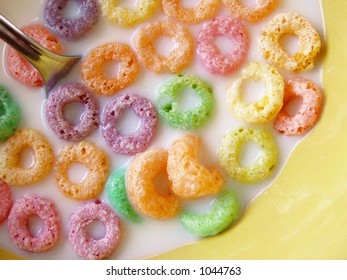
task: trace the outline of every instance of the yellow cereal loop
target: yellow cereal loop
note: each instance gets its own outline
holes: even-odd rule
[[[158,149],[153,149],[137,155],[132,161],[127,171],[126,186],[129,197],[129,199],[137,211],[141,214],[148,217],[158,219],[166,219],[175,216],[180,211],[180,203],[178,199],[171,191],[171,186],[168,187],[168,193],[163,194],[158,192],[154,181],[157,176],[166,172],[167,166],[168,153],[166,150],[157,148]]]
[[[117,0],[100,0],[100,4],[102,13],[110,22],[117,23],[121,26],[126,27],[131,27],[148,19],[156,10],[158,6],[159,0],[139,0],[135,2],[137,2],[137,6],[135,10],[127,9],[117,6]]]
[[[59,151],[55,168],[55,178],[58,186],[66,197],[78,200],[84,200],[93,198],[100,194],[103,189],[108,173],[108,164],[107,159],[103,151],[93,144],[85,141],[80,142],[80,143],[72,145],[68,145],[64,147]],[[80,182],[71,182],[68,176],[68,170],[72,163],[79,163],[86,167],[88,171],[88,173],[84,179]]]
[[[321,47],[321,41],[318,33],[308,21],[296,13],[283,13],[274,17],[265,27],[259,40],[259,47],[265,59],[269,60],[279,67],[286,70],[299,72],[313,67],[314,60],[319,52]],[[279,41],[281,37],[286,34],[296,35],[299,40],[299,50],[293,55],[291,55],[282,48]]]
[[[48,142],[45,137],[35,130],[27,128],[23,128],[16,131],[0,148],[0,178],[7,182],[9,185],[20,186],[32,184],[38,182],[46,176],[52,168],[54,159],[53,152],[51,146]],[[20,155],[27,148],[31,149],[34,158],[32,166],[27,167],[21,166]]]
[[[197,135],[186,134],[174,140],[169,149],[168,158],[168,164],[167,169],[169,178],[172,182],[172,191],[178,196],[182,198],[197,198],[218,193],[224,185],[224,181],[221,173],[217,167],[211,168],[210,170],[203,166],[198,161],[198,154],[202,144],[200,139]]]
[[[234,82],[227,92],[227,103],[228,109],[245,122],[248,123],[254,123],[259,124],[268,122],[274,118],[280,110],[283,105],[284,85],[283,77],[270,65],[261,63],[250,63],[242,72],[241,76]],[[263,93],[263,97],[254,102],[249,103],[243,102],[242,85],[248,80],[261,81],[265,83],[265,92]],[[254,92],[255,95],[260,93]]]
[[[273,137],[267,130],[263,130],[247,128],[242,128],[228,132],[224,137],[218,150],[219,163],[228,175],[235,180],[244,183],[257,183],[269,177],[272,173],[278,161],[278,151],[277,146]],[[248,142],[253,142],[259,145],[261,150],[260,155],[257,156],[255,162],[248,166],[241,166],[238,159],[240,151],[241,145]]]

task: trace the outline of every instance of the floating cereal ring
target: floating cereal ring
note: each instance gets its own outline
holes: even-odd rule
[[[100,3],[102,12],[105,17],[111,22],[117,23],[121,26],[126,27],[131,27],[148,19],[156,10],[158,6],[159,0],[141,0],[137,1],[137,8],[134,10],[126,9],[122,7],[117,6],[117,0],[101,0]]]
[[[190,9],[186,9],[180,4],[180,0],[162,0],[162,6],[164,13],[168,16],[184,22],[190,24],[199,23],[207,19],[214,17],[217,12],[220,5],[219,0],[202,0],[197,3],[195,7]]]
[[[288,136],[299,135],[304,133],[315,125],[320,115],[322,107],[323,99],[322,95],[317,86],[309,80],[297,78],[298,79],[289,80],[285,87],[284,101],[284,105],[282,109],[277,116],[274,125],[275,129],[281,133]],[[302,104],[297,112],[294,116],[290,116],[286,111],[285,105],[297,98],[302,98]]]
[[[7,90],[1,85],[0,86],[0,141],[6,140],[7,138],[11,136],[19,124],[21,117],[21,113],[20,109],[18,105]]]
[[[314,60],[321,48],[321,43],[319,35],[308,21],[296,13],[283,13],[274,17],[265,27],[259,41],[259,47],[265,59],[267,59],[271,61],[279,67],[291,71],[297,71],[297,72],[312,68]],[[298,36],[299,42],[299,49],[293,56],[286,52],[281,46],[279,40],[284,34],[292,34]]]
[[[120,242],[121,238],[120,220],[110,207],[103,203],[97,200],[97,201],[88,203],[78,208],[71,216],[69,222],[69,231],[68,240],[73,249],[77,254],[85,259],[104,259],[112,254]],[[95,239],[88,234],[87,226],[95,220],[101,221],[105,228],[105,236],[100,239]]]
[[[268,131],[252,129],[241,128],[236,130],[228,132],[224,137],[218,150],[219,162],[229,176],[234,179],[243,183],[254,183],[265,179],[270,176],[276,165],[278,160],[278,154],[276,144],[273,137]],[[261,149],[261,152],[254,163],[249,166],[241,166],[238,160],[238,156],[241,145],[248,142],[254,142],[258,144]]]
[[[265,123],[273,119],[280,110],[283,104],[284,86],[283,77],[274,68],[267,64],[257,63],[250,63],[242,72],[241,77],[234,82],[232,86],[228,89],[227,98],[228,109],[232,112],[239,118],[248,123]],[[248,103],[243,102],[242,97],[242,87],[245,81],[250,79],[255,81],[262,80],[265,84],[265,91],[262,98],[254,102]]]
[[[126,94],[124,95],[118,96],[106,105],[101,117],[101,124],[102,134],[104,138],[115,153],[130,155],[133,155],[143,151],[148,147],[155,134],[157,126],[157,114],[155,108],[151,102],[146,98],[131,94]],[[141,120],[141,125],[133,135],[122,135],[117,127],[117,121],[122,112],[123,111],[131,108]]]
[[[187,231],[196,236],[200,236],[200,237],[216,235],[225,229],[240,216],[240,207],[238,199],[235,193],[229,189],[225,189],[214,200],[210,210],[206,213],[202,214],[198,214],[185,211],[180,215],[180,223]]]
[[[224,181],[221,172],[216,168],[209,170],[200,164],[197,159],[200,147],[201,147],[201,142],[200,138],[194,135],[186,134],[173,141],[169,149],[167,168],[169,178],[172,182],[172,191],[178,196],[184,198],[196,198],[215,194],[220,191],[224,184]]]
[[[277,6],[278,0],[257,0],[257,6],[254,8],[246,6],[242,4],[242,1],[238,0],[223,0],[224,5],[226,6],[230,13],[239,18],[246,21],[253,23],[259,22],[270,14],[272,13],[272,12],[275,8]]]
[[[246,58],[249,48],[249,39],[245,28],[238,19],[219,17],[205,24],[198,35],[197,42],[197,53],[204,67],[212,74],[225,74],[233,72],[239,68]],[[233,41],[234,45],[228,54],[222,54],[214,41],[219,36],[225,36]]]
[[[73,0],[80,5],[79,12],[80,10],[80,16],[77,18],[66,18],[63,16],[63,12],[66,5],[69,0],[48,0],[45,6],[44,11],[44,17],[47,24],[57,36],[61,37],[67,40],[76,40],[84,36],[88,32],[92,29],[92,27],[96,24],[98,16],[98,4],[96,0]]]
[[[89,52],[84,61],[82,67],[82,77],[86,84],[94,91],[99,94],[108,95],[112,95],[131,84],[135,79],[138,73],[139,69],[135,55],[132,50],[128,45],[120,43],[110,43],[96,47],[90,52]],[[104,63],[109,61],[120,61],[120,68],[118,72],[117,77],[108,79],[103,72],[103,67]]]
[[[7,218],[13,205],[12,194],[11,190],[7,183],[1,179],[0,180],[0,224]]]
[[[208,119],[211,115],[214,105],[214,99],[211,88],[207,84],[195,77],[186,75],[182,75],[180,74],[167,81],[160,86],[158,91],[157,100],[159,107],[158,111],[161,116],[171,127],[179,129],[189,129],[201,127]],[[199,96],[200,100],[199,104],[193,109],[182,112],[179,110],[177,99],[182,90],[187,87],[191,87],[198,96]]]
[[[108,179],[106,186],[106,190],[107,196],[109,200],[118,213],[124,217],[134,222],[140,222],[141,220],[140,216],[138,215],[129,201],[126,189],[126,183],[125,179],[126,169],[119,169],[112,173]]]
[[[102,191],[107,175],[108,170],[106,157],[103,151],[92,144],[84,141],[77,144],[66,146],[59,151],[56,166],[56,180],[57,184],[65,195],[70,198],[78,200],[83,200],[95,197]],[[82,164],[88,169],[88,174],[80,183],[74,183],[69,180],[67,173],[71,164],[76,162]]]
[[[48,124],[57,135],[60,138],[65,140],[78,141],[83,139],[92,133],[99,125],[99,121],[98,114],[99,114],[98,101],[89,90],[87,87],[79,83],[70,83],[55,88],[50,92],[45,105],[45,113]],[[63,108],[67,105],[74,102],[78,102],[84,104],[84,111],[80,118],[79,122],[77,124],[73,124],[65,118]]]
[[[45,177],[52,168],[54,159],[52,148],[45,138],[38,132],[32,129],[25,128],[18,130],[9,138],[6,141],[0,148],[0,178],[1,178],[11,185],[17,186],[28,185],[39,181]],[[34,159],[33,164],[29,167],[22,167],[20,164],[20,154],[25,148],[29,148],[32,150]]]
[[[139,58],[146,67],[158,74],[168,69],[172,73],[179,73],[190,64],[194,51],[194,40],[188,28],[181,24],[171,21],[158,21],[160,22],[151,23],[141,28],[138,32],[135,45]],[[162,36],[168,36],[175,42],[175,46],[165,58],[157,54],[155,50],[155,41]]]
[[[40,73],[22,56],[15,50],[13,48],[9,47],[7,54],[7,66],[9,71],[17,80],[26,85],[31,86],[42,86],[44,82],[42,77]],[[59,54],[63,53],[63,46],[55,36],[51,33],[49,29],[44,26],[39,24],[35,24],[23,28],[22,31],[27,35],[44,47],[54,52]]]
[[[38,195],[27,195],[16,201],[11,210],[8,220],[8,228],[9,234],[13,242],[21,249],[29,252],[38,253],[47,251],[56,245],[59,239],[60,233],[60,222],[57,210],[53,202]],[[32,235],[28,226],[29,218],[34,215],[37,216],[42,220],[43,227],[37,236]]]
[[[171,187],[168,194],[164,195],[157,192],[153,181],[155,177],[161,173],[166,172],[168,155],[167,151],[162,149],[153,149],[138,155],[133,159],[128,169],[126,181],[126,185],[130,201],[134,206],[138,212],[145,216],[152,218],[163,219],[172,217],[176,215],[180,208],[179,201],[170,191]]]

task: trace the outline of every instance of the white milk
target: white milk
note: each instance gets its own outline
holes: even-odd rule
[[[198,240],[180,227],[177,217],[166,221],[146,219],[141,224],[134,224],[124,220],[122,227],[123,235],[121,245],[110,258],[119,259],[138,259],[158,254]],[[227,131],[244,126],[250,126],[233,117],[226,107],[226,90],[240,73],[240,71],[223,77],[209,74],[202,66],[195,55],[194,63],[182,72],[194,74],[212,85],[216,103],[215,110],[209,122],[203,128],[193,131],[202,137],[204,145],[203,161],[207,164],[217,163],[216,151],[223,136]],[[74,259],[79,257],[72,251],[67,241],[68,221],[71,212],[84,203],[65,198],[55,183],[53,170],[47,178],[40,183],[29,186],[12,188],[14,199],[18,199],[27,193],[37,193],[54,200],[60,212],[62,228],[59,244],[48,252],[40,254],[33,254],[20,250],[14,246],[8,235],[6,221],[0,225],[0,247],[26,258],[39,259]],[[41,89],[27,87],[14,80],[6,71],[4,55],[6,51],[5,43],[1,41],[0,46],[1,59],[0,76],[0,83],[7,87],[13,94],[20,104],[23,115],[21,127],[35,128],[45,135],[54,148],[55,155],[64,146],[72,143],[61,140],[55,135],[47,124],[43,112],[45,98]],[[264,25],[276,14],[283,12],[297,12],[309,20],[318,31],[324,42],[324,28],[320,0],[305,1],[299,0],[281,0],[279,5],[275,12],[259,24],[245,24],[249,32],[251,45],[250,51],[246,63],[256,61],[265,62],[257,48],[257,39]],[[97,25],[90,34],[83,39],[76,42],[63,42],[67,54],[83,54],[97,46],[111,41],[133,44],[133,34],[143,23],[134,28],[126,29],[108,23],[101,15]],[[302,137],[288,137],[282,136],[275,132],[271,124],[252,126],[259,128],[265,127],[275,134],[280,153],[280,162],[272,176],[264,182],[252,185],[245,185],[229,180],[229,186],[238,194],[244,210],[267,187],[275,180],[294,148],[307,134]],[[42,13],[45,1],[35,0],[28,1],[22,0],[0,1],[0,12],[19,27],[35,22],[43,22]],[[141,71],[135,82],[122,92],[136,93],[146,97],[155,103],[156,90],[160,83],[171,77],[171,73],[156,75],[141,65]],[[100,129],[86,139],[97,144],[108,155],[110,172],[128,164],[132,157],[114,154],[101,136]],[[187,132],[174,130],[161,121],[157,134],[149,148],[160,147],[167,148],[172,140]],[[319,57],[315,68],[299,75],[312,80],[321,86],[321,58]],[[185,207],[199,211],[206,209],[211,202],[212,197],[193,202],[189,201],[184,203]],[[73,81],[81,81],[80,68],[80,62],[62,82]],[[132,122],[129,126],[132,130],[136,129],[139,121],[129,113],[123,120]],[[82,174],[74,174],[72,179],[77,180],[84,176],[83,169],[76,164],[70,172],[78,172]],[[248,156],[242,160],[248,162],[256,157],[257,147],[250,147]],[[95,223],[92,234],[100,237],[104,229],[100,224]],[[150,21],[166,18],[160,8]],[[112,97],[98,97],[102,109]],[[188,27],[196,34],[201,29],[202,23]],[[159,44],[172,46],[171,42],[164,39]],[[298,76],[291,73],[283,73],[286,78]],[[100,197],[103,201],[108,202],[104,191]],[[223,6],[219,15],[228,15]],[[33,227],[35,231],[41,225],[35,221]],[[289,41],[288,48],[293,49],[295,45]],[[226,40],[220,39],[217,44],[225,44]],[[123,122],[120,126],[123,131],[127,129]],[[78,11],[75,7],[70,16]],[[188,1],[184,1],[186,6],[191,5]],[[162,52],[165,46],[159,46]],[[257,85],[250,86],[257,90]]]

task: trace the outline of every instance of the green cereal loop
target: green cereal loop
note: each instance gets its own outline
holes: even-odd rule
[[[106,184],[106,190],[107,196],[113,207],[117,210],[119,214],[133,222],[140,222],[141,220],[140,216],[136,213],[129,201],[126,190],[126,185],[125,176],[126,170],[123,168],[115,171],[111,174]]]
[[[160,86],[158,92],[157,99],[159,107],[159,113],[166,123],[172,127],[178,129],[186,129],[199,128],[205,123],[210,116],[214,106],[214,98],[211,89],[208,84],[193,76],[190,76],[181,74],[173,77],[171,80],[167,81]],[[181,92],[185,87],[191,87],[200,98],[200,102],[194,109],[183,112],[180,111],[176,99]]]
[[[240,216],[240,206],[239,201],[235,193],[231,190],[226,188],[217,196],[213,203],[211,209],[207,213],[201,214],[195,214],[184,210],[180,217],[180,222],[185,229],[192,234],[200,237],[215,235],[219,233],[225,229]]]
[[[261,181],[269,177],[277,164],[278,160],[278,153],[275,141],[271,133],[266,130],[262,130],[247,128],[241,128],[236,130],[228,132],[224,137],[218,150],[219,162],[222,167],[231,178],[243,183],[253,183]],[[261,153],[257,158],[255,162],[249,166],[244,167],[239,165],[238,158],[238,153],[242,144],[248,142],[254,142],[258,144],[261,149]]]
[[[7,90],[1,85],[0,86],[0,141],[3,141],[10,137],[19,124],[21,118],[21,114],[20,109],[18,105]]]

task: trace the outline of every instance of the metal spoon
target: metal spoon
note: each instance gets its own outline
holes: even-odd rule
[[[35,67],[42,76],[45,84],[44,90],[47,98],[49,92],[58,81],[66,75],[82,56],[67,56],[61,55],[51,52],[33,40],[25,34],[2,15],[0,13],[0,38],[2,39],[18,51]]]

